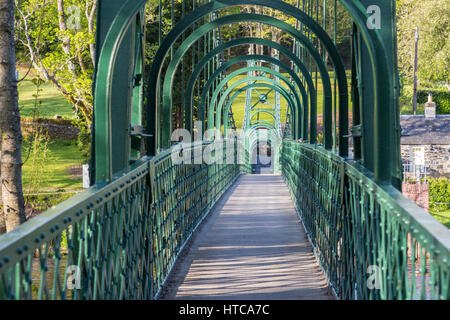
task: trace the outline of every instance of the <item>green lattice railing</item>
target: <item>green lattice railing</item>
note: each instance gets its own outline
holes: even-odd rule
[[[155,157],[142,159],[108,185],[98,185],[31,220],[10,233],[0,237],[0,299],[151,299],[156,297],[180,250],[223,192],[228,188],[242,171],[249,172],[249,165],[204,164],[176,165],[172,162],[171,149]],[[335,293],[342,299],[449,299],[450,269],[449,231],[390,186],[378,186],[363,168],[319,147],[285,140],[282,147],[281,160],[284,176],[316,254]],[[77,269],[80,273],[80,290],[70,290],[69,275],[75,275]],[[378,277],[373,278],[374,267],[379,269]],[[197,146],[202,152],[208,145]],[[190,156],[195,159],[195,149]]]
[[[198,164],[178,165],[173,163],[171,153],[176,149],[170,149],[153,158],[144,158],[137,162],[128,170],[118,175],[109,185],[97,185],[31,220],[9,233],[0,237],[0,299],[150,299],[155,298],[182,247],[215,203],[240,174],[240,164]],[[197,163],[194,158],[203,155],[203,150],[213,144],[206,144],[190,148],[192,163]],[[80,279],[79,288],[70,286],[77,283],[75,279]],[[225,143],[223,157],[227,156]]]
[[[370,173],[356,163],[344,159],[319,147],[285,140],[282,147],[281,162],[284,177],[288,185],[302,221],[328,280],[338,297],[345,299],[450,299],[450,231],[433,219],[430,215],[402,196],[400,192],[391,186],[379,186],[375,184]]]

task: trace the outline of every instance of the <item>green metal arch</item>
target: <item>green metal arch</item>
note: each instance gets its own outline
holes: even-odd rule
[[[162,117],[164,128],[162,132],[162,139],[163,147],[167,147],[170,142],[171,121],[172,91],[172,86],[176,69],[182,58],[187,52],[192,45],[194,43],[205,34],[223,25],[233,23],[248,21],[258,22],[274,26],[290,34],[303,44],[317,64],[321,75],[324,88],[326,88],[325,93],[331,92],[331,84],[327,68],[324,63],[320,54],[311,41],[304,35],[287,23],[265,15],[242,13],[223,17],[200,27],[185,40],[179,47],[177,51],[174,55],[168,67],[164,78],[163,91],[163,96]],[[324,94],[324,123],[325,149],[332,149],[332,95],[328,95]],[[311,142],[315,143],[316,135],[315,124],[311,122]],[[333,44],[330,48],[335,50],[336,56],[333,61],[341,59],[336,49]],[[339,69],[336,69],[336,73],[339,79]],[[334,51],[330,50],[330,55],[334,55]],[[347,94],[346,90],[347,86],[345,84],[345,94]],[[325,31],[323,36],[328,37]],[[150,75],[153,76],[153,71]]]
[[[226,108],[224,114],[224,132],[227,133],[228,127],[228,122],[225,120],[228,119],[228,115],[230,107],[237,96],[248,89],[259,87],[264,87],[273,89],[281,94],[285,98],[288,103],[289,108],[295,117],[295,109],[293,105],[295,103],[291,99],[290,95],[284,88],[280,86],[276,83],[276,87],[272,84],[260,83],[253,83],[245,86],[237,90],[227,103]],[[295,126],[292,126],[291,131],[292,136],[296,136],[295,130]]]
[[[367,29],[366,22],[368,17],[363,5],[350,0],[340,0],[356,24],[368,49],[373,71],[375,96],[374,102],[375,108],[375,114],[374,118],[375,132],[374,154],[376,155],[375,164],[375,181],[389,184],[392,164],[389,153],[391,149],[390,130],[384,130],[391,124],[390,117],[394,115],[394,86],[387,57],[388,56],[379,31],[374,29]],[[125,3],[113,22],[106,37],[99,55],[95,91],[94,103],[97,115],[94,120],[94,129],[95,153],[96,173],[97,181],[107,181],[111,179],[112,173],[111,161],[112,157],[111,140],[111,91],[112,77],[117,54],[127,29],[136,15],[148,0],[130,0]],[[278,0],[224,0],[220,2],[212,1],[193,11],[179,22],[169,33],[156,54],[149,78],[149,88],[147,105],[148,115],[154,114],[154,121],[147,121],[147,132],[155,133],[153,137],[148,137],[148,154],[154,154],[157,148],[159,121],[157,103],[157,88],[162,64],[169,49],[183,32],[199,19],[209,13],[219,9],[239,5],[252,4],[265,6],[280,10],[300,20],[315,33],[325,31],[306,14],[297,8]],[[347,144],[347,139],[343,139],[343,134],[348,131],[348,110],[339,106],[340,125],[340,144],[339,151],[341,155],[346,152],[343,142]],[[327,49],[332,43],[331,39],[324,38],[324,45]],[[343,86],[339,77],[338,81],[340,91]],[[348,94],[344,92],[348,103]],[[340,96],[341,103],[344,96]]]
[[[258,139],[259,138],[254,136],[259,134],[258,131],[263,130],[273,131],[276,132],[275,128],[272,127],[272,126],[264,124],[262,124],[248,129],[246,133],[245,131],[244,141],[246,138],[248,143],[250,139],[251,144],[258,140]],[[277,135],[273,135],[277,138],[277,141],[281,141],[282,139],[282,137]],[[268,139],[271,140],[272,142],[272,139]]]
[[[278,60],[268,56],[258,55],[244,55],[231,60],[224,64],[213,73],[203,89],[201,101],[205,101],[204,97],[205,97],[216,77],[218,76],[225,70],[231,66],[240,62],[248,60],[263,60],[277,65],[286,70],[289,74],[293,78],[299,89],[301,94],[303,105],[303,119],[302,123],[298,123],[298,128],[302,127],[304,129],[301,133],[303,137],[307,137],[308,119],[308,101],[307,97],[308,95],[304,86],[302,82],[296,73],[285,64]],[[315,91],[314,87],[313,87],[310,94],[311,97],[314,97],[312,100],[315,102]],[[202,110],[204,109],[204,104],[200,104],[199,109]],[[312,79],[309,73],[307,74],[312,84]],[[187,96],[191,103],[192,103],[192,97]],[[297,121],[300,121],[302,117],[298,117]],[[200,122],[205,119],[200,118]],[[187,107],[191,109],[191,108],[191,105]],[[200,111],[201,115],[204,114]]]
[[[245,134],[244,141],[245,139],[247,150],[252,150],[258,142],[259,138],[259,131],[262,130],[272,131],[276,131],[273,127],[265,125],[266,124],[261,124],[261,125],[250,128]],[[269,140],[273,143],[277,143],[281,142],[282,138],[281,136],[275,135],[273,136],[269,136],[268,142]]]
[[[285,91],[285,88],[278,84],[274,79],[270,79],[265,77],[246,77],[235,82],[224,92],[219,101],[217,110],[216,111],[216,127],[220,128],[221,124],[220,119],[220,115],[222,110],[222,106],[227,96],[239,85],[246,82],[253,81],[263,81],[268,82],[281,87]],[[295,98],[295,103],[292,99],[292,106],[291,111],[294,112],[294,119],[298,118],[301,106],[299,97],[294,92],[293,95]],[[214,93],[210,103],[213,106],[218,94],[226,83],[236,75],[232,73],[223,80]],[[214,114],[212,108],[210,108],[208,114],[208,126],[210,129],[214,125],[213,118]],[[298,137],[299,129],[297,125],[298,121],[294,121],[295,125],[295,136]],[[292,92],[293,91],[293,87],[291,83],[287,83]],[[289,104],[289,99],[287,98],[288,102]],[[289,96],[289,93],[286,92]]]
[[[285,98],[288,103],[288,107],[290,108],[292,113],[295,118],[296,112],[295,103],[290,96],[286,89],[273,80],[270,84],[264,83],[255,83],[249,84],[241,88],[239,88],[229,100],[226,107],[224,114],[224,130],[225,134],[227,133],[228,123],[226,120],[228,117],[229,109],[236,97],[240,94],[248,89],[256,87],[267,87],[279,92]],[[292,136],[297,136],[298,134],[294,123],[292,130]],[[238,82],[244,83],[250,78],[246,78],[239,81]],[[226,92],[224,95],[225,96],[229,95]],[[257,76],[252,78],[258,78]],[[263,81],[268,81],[266,80],[260,80]],[[236,85],[240,85],[240,83]],[[261,78],[263,77],[258,77]]]
[[[253,114],[250,118],[250,120],[249,121],[251,125],[252,123],[252,119],[257,115],[260,113],[266,113],[270,115],[275,121],[276,115],[274,113],[268,110],[259,110]]]
[[[259,85],[262,83],[254,83],[243,87],[243,88],[238,89],[234,94],[229,100],[226,106],[226,108],[223,116],[224,122],[224,132],[226,136],[228,129],[228,122],[226,121],[228,118],[229,110],[233,102],[239,94],[240,94],[248,89],[256,87],[260,87]],[[294,133],[295,128],[296,127],[292,126],[291,131],[291,135],[295,137],[295,131]],[[295,117],[295,111],[293,107],[288,103],[288,106],[294,114]],[[276,92],[277,90],[278,89],[272,87]],[[285,97],[283,96],[286,100],[286,101],[290,101]],[[283,93],[279,91],[278,92],[283,95]]]
[[[269,121],[263,120],[259,120],[254,123],[253,124],[251,127],[254,128],[252,127],[257,127],[263,124],[266,124],[272,126],[275,130],[275,128],[274,124],[270,123]]]
[[[254,83],[239,89],[234,94],[227,103],[225,107],[225,111],[223,115],[224,130],[224,134],[226,137],[228,130],[228,122],[226,121],[228,118],[229,110],[233,102],[241,93],[246,91],[248,89],[256,87],[260,87],[259,84],[261,83]],[[293,126],[291,134],[294,136],[294,128]],[[288,102],[288,108],[292,109]],[[270,112],[266,111],[260,111],[262,112],[266,112],[270,114]],[[276,91],[278,90],[275,88],[271,88]],[[286,97],[282,96],[287,100]],[[244,130],[248,128],[243,128]],[[282,94],[283,96],[283,93],[279,93]]]
[[[233,78],[242,73],[249,71],[264,71],[267,73],[272,74],[278,77],[286,83],[292,92],[295,96],[297,101],[297,108],[301,107],[300,99],[295,90],[295,88],[285,76],[278,72],[269,68],[263,67],[246,67],[237,70],[231,73],[221,81],[216,89],[213,94],[208,111],[208,119],[209,121],[211,116],[214,111],[214,107],[217,97],[225,85]],[[200,103],[201,106],[204,106],[206,98],[207,91],[204,89]],[[300,128],[300,122],[301,116],[300,118],[301,111],[297,109],[296,125]],[[220,121],[219,124],[220,127]]]
[[[195,83],[205,65],[219,53],[229,48],[244,44],[258,44],[267,46],[275,49],[287,56],[297,66],[304,77],[308,85],[310,98],[311,114],[316,114],[315,110],[317,110],[316,91],[312,78],[302,61],[287,48],[277,43],[270,40],[259,38],[237,38],[239,39],[234,39],[217,47],[209,52],[197,65],[188,82],[185,99],[185,111],[186,123],[188,123],[187,129],[189,130],[193,127],[189,121],[192,117],[192,109],[194,89]],[[243,61],[247,60],[252,55],[243,55],[245,56],[238,57],[226,63],[227,64],[236,59]],[[308,127],[308,122],[303,127],[307,130],[303,133],[304,139],[307,139],[308,133],[307,131]],[[308,108],[304,107],[304,120],[308,119]],[[267,57],[262,55],[259,59],[262,60],[262,57]]]
[[[97,65],[95,86],[94,107],[94,130],[93,134],[95,145],[95,180],[98,182],[111,180],[113,175],[112,164],[112,148],[111,107],[111,96],[114,68],[119,48],[124,38],[126,32],[132,23],[135,17],[148,0],[142,0],[138,1],[128,0],[123,6],[113,22],[107,34],[100,52]]]
[[[392,146],[391,131],[386,129],[393,126],[391,117],[395,114],[395,107],[394,81],[390,74],[390,67],[388,61],[388,55],[379,31],[375,29],[368,29],[366,23],[368,18],[366,11],[362,3],[348,0],[341,0],[346,10],[348,11],[361,34],[365,44],[367,46],[372,66],[375,93],[374,110],[374,126],[375,130],[374,135],[375,139],[373,148],[375,157],[374,164],[375,182],[383,184],[391,184],[392,169],[396,166],[391,155],[393,149]]]

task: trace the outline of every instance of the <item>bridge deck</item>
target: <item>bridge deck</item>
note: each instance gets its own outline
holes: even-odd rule
[[[162,299],[333,299],[321,269],[315,258],[303,228],[300,223],[286,185],[280,175],[246,175],[240,177],[236,183],[222,198],[216,206],[207,221],[198,231],[188,247],[184,251],[175,266],[159,298]]]

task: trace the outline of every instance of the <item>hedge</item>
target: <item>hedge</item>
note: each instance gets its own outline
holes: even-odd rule
[[[429,178],[430,190],[430,209],[441,211],[446,211],[450,210],[450,179],[444,178]]]
[[[450,114],[450,93],[449,91],[427,90],[419,90],[417,94],[417,100],[418,104],[422,105],[426,103],[428,100],[428,94],[432,92],[433,98],[433,100],[436,104],[437,108],[436,113],[439,114]]]

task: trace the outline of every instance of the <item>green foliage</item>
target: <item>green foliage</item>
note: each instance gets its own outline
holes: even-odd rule
[[[61,92],[72,105],[75,114],[80,126],[91,123],[92,117],[92,81],[94,70],[93,52],[95,37],[95,21],[91,21],[90,11],[95,9],[93,0],[66,0],[62,3],[63,11],[59,13],[57,1],[28,0],[24,1],[16,0],[16,34],[17,42],[16,49],[19,58],[26,59],[26,63],[32,65],[42,78],[51,83],[57,90]],[[64,24],[60,23],[60,17]]]
[[[423,85],[430,85],[434,86],[450,85],[450,43],[449,39],[450,29],[450,1],[446,0],[397,0],[398,57],[400,74],[405,79],[407,83],[412,83],[413,79],[414,56],[415,44],[415,33],[414,28],[419,27],[420,38],[419,43],[418,75],[419,81]]]
[[[43,163],[43,177],[40,185],[40,189],[37,193],[48,193],[66,191],[77,191],[81,190],[81,177],[75,176],[70,168],[79,168],[84,162],[84,161],[78,148],[76,140],[59,140],[55,139],[48,143],[49,155],[47,161]],[[31,182],[33,178],[33,171],[31,167],[33,155],[32,153],[29,160],[24,163],[23,170],[23,181],[25,194],[28,194],[27,187]],[[24,141],[24,151],[29,149],[28,141]],[[26,157],[25,151],[23,157]]]
[[[77,144],[77,146],[81,154],[81,158],[84,160],[82,161],[86,163],[89,161],[91,153],[91,134],[85,130],[78,135]]]
[[[30,206],[34,210],[38,212],[42,212],[47,210],[52,207],[66,200],[75,195],[72,191],[67,193],[57,193],[53,194],[35,195],[29,195],[25,196],[25,200],[28,206]]]
[[[450,211],[450,179],[444,178],[436,178],[434,179],[429,179],[430,185],[430,209],[434,211]]]
[[[24,163],[30,161],[29,168],[31,173],[29,182],[26,187],[27,193],[34,193],[39,191],[45,174],[45,165],[49,159],[50,154],[48,146],[49,140],[48,131],[44,129],[39,122],[34,121],[34,126],[32,134],[29,135],[24,146],[28,146],[27,150],[25,150],[26,156]],[[40,118],[40,111],[42,102],[40,99],[40,94],[42,91],[41,87],[44,82],[41,78],[37,77],[32,79],[32,82],[35,86],[35,92],[33,96],[35,100],[35,105],[33,115],[34,120]]]
[[[445,226],[450,229],[450,211],[431,211],[430,214],[438,221]]]
[[[419,92],[418,90],[417,98],[418,104],[425,104],[428,100],[428,95],[430,92],[433,96],[433,100],[436,104],[436,112],[439,114],[450,114],[450,93],[449,91],[427,90],[420,90]]]

